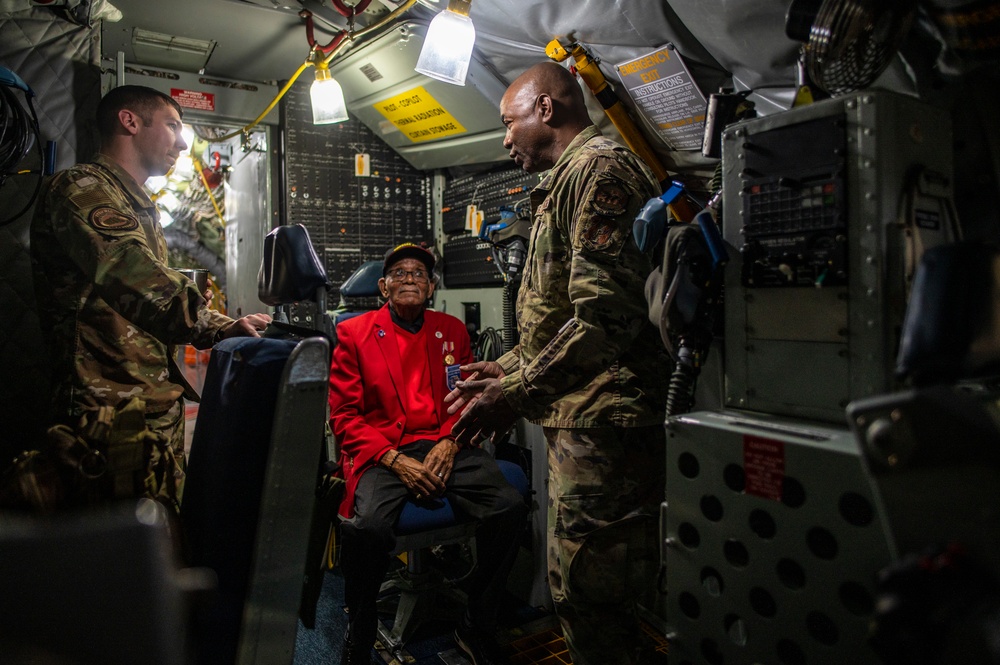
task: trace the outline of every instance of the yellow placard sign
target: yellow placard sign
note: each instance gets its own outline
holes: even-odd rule
[[[377,102],[373,106],[413,142],[420,142],[457,134],[465,133],[466,129],[421,86],[396,96]]]

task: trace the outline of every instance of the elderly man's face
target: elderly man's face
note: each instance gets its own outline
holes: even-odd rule
[[[397,312],[402,308],[409,308],[426,305],[427,301],[433,293],[434,286],[424,264],[416,258],[405,258],[390,266],[385,276],[380,280],[379,285],[382,294]]]

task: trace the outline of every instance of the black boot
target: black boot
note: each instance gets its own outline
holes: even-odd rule
[[[459,649],[473,665],[506,665],[508,661],[502,652],[495,638],[495,631],[481,629],[474,625],[467,614],[460,622],[454,633],[454,637],[456,644]]]
[[[349,630],[345,635],[340,661],[341,665],[372,665],[372,644],[354,644],[350,638]]]

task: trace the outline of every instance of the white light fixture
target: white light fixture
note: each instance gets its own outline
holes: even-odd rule
[[[475,29],[469,14],[471,0],[450,0],[448,8],[437,15],[431,22],[415,68],[416,71],[429,77],[457,85],[464,85],[470,62],[475,38]]]
[[[345,100],[341,86],[330,74],[328,66],[321,62],[316,65],[315,81],[311,85],[310,94],[314,124],[331,124],[346,121],[348,117]]]
[[[217,43],[212,40],[203,40],[171,35],[135,28],[132,34],[132,48],[137,63],[151,66],[168,67],[190,71],[197,71],[205,67]]]

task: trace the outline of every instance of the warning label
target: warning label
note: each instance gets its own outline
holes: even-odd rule
[[[207,111],[215,111],[215,95],[212,93],[208,93],[183,89],[171,88],[170,96],[183,108]]]
[[[618,74],[631,97],[644,116],[649,120],[663,140],[676,150],[692,150],[701,148],[706,104],[706,100],[696,85],[682,60],[672,47],[664,47],[652,53],[617,65]]]
[[[751,435],[743,435],[743,449],[744,467],[746,479],[745,493],[781,502],[785,467],[784,442]]]
[[[465,133],[466,129],[421,86],[377,103],[373,106],[413,142],[420,142],[457,134]]]

